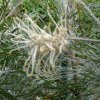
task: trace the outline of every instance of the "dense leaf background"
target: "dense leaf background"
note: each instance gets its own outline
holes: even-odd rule
[[[21,0],[8,0],[0,0],[0,100],[99,100],[100,98],[100,42],[82,41],[76,41],[70,45],[69,50],[69,51],[62,53],[60,57],[58,62],[61,62],[61,66],[57,68],[60,70],[58,71],[60,76],[57,78],[52,79],[44,77],[38,76],[38,79],[34,76],[30,77],[27,76],[22,67],[28,55],[27,54],[25,50],[18,50],[11,53],[9,53],[11,50],[15,48],[15,47],[11,41],[10,42],[10,37],[6,36],[5,34],[8,30],[13,33],[18,30],[16,26],[14,29],[14,20],[17,16],[18,17],[24,21],[24,14],[26,13],[33,18],[40,27],[43,28],[50,25],[51,30],[53,31],[55,27],[54,23],[52,21],[48,15],[47,10],[49,6],[50,12],[55,21],[58,22],[60,17],[59,16],[63,15],[63,11],[61,5],[61,1],[59,0]],[[72,13],[71,17],[73,17],[74,21],[73,28],[76,33],[77,36],[87,38],[100,40],[100,24],[98,25],[88,13],[85,9],[78,5],[76,5],[77,7],[77,12]],[[100,1],[98,0],[84,0],[84,1],[87,5],[93,12],[98,19],[100,18]],[[77,60],[77,63],[74,68],[73,68],[72,64],[69,64],[69,60],[66,58],[70,58],[69,54],[72,49],[74,53]],[[74,73],[77,73],[78,77],[73,78],[70,76]],[[45,30],[48,31],[48,29]],[[20,4],[18,3],[21,2]]]

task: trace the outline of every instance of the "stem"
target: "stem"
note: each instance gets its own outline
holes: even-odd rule
[[[85,38],[72,37],[67,38],[70,40],[77,40],[90,42],[100,42],[100,40],[93,39]]]

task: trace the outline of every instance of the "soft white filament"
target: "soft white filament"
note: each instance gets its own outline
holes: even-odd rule
[[[63,20],[60,21],[60,24],[58,24],[55,22],[56,23],[56,27],[54,31],[52,34],[48,33],[43,29],[42,29],[27,15],[25,15],[26,19],[27,22],[31,22],[29,23],[31,24],[24,22],[18,18],[15,21],[16,24],[20,30],[21,31],[17,34],[8,33],[14,37],[11,40],[14,44],[18,46],[18,47],[10,51],[12,52],[19,49],[23,48],[24,49],[28,48],[27,51],[29,55],[29,56],[26,60],[23,69],[28,74],[26,75],[31,76],[35,73],[39,75],[40,74],[48,71],[48,73],[52,73],[51,71],[53,70],[53,73],[56,65],[57,64],[55,64],[58,58],[58,55],[63,52],[64,48],[66,48],[66,45],[68,45],[67,38],[67,32],[65,27],[66,26],[62,24],[63,22]],[[50,17],[52,18],[52,17],[48,11]],[[40,64],[42,63],[43,60],[44,65]],[[43,68],[41,71],[41,67]]]

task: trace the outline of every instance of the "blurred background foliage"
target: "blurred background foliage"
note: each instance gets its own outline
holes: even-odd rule
[[[55,26],[54,24],[48,15],[47,10],[49,6],[49,11],[52,16],[56,22],[58,22],[61,14],[63,15],[63,11],[61,5],[61,1],[59,0],[0,0],[0,100],[100,100],[100,43],[94,42],[78,41],[76,40],[69,48],[74,51],[75,56],[77,60],[77,64],[75,65],[75,69],[72,69],[68,63],[68,56],[69,52],[64,52],[59,59],[59,62],[61,62],[61,67],[58,68],[60,74],[59,78],[51,80],[47,78],[39,76],[36,79],[36,76],[28,77],[25,72],[24,72],[22,67],[27,56],[27,54],[25,50],[17,50],[10,54],[9,52],[14,48],[14,46],[10,40],[10,37],[5,36],[5,32],[9,31],[13,33],[18,30],[16,26],[13,30],[14,22],[14,18],[18,17],[24,21],[23,17],[25,13],[32,17],[41,28],[45,28],[47,32],[48,30],[47,26],[50,26],[50,28],[53,32]],[[97,24],[87,13],[83,8],[77,5],[76,6],[77,10],[78,11],[71,15],[74,19],[74,23],[73,27],[78,37],[85,37],[93,39],[100,39],[100,25]],[[94,13],[97,18],[100,18],[100,0],[84,0],[84,1],[87,5]],[[77,79],[71,78],[72,73],[76,73],[76,71],[79,76]]]

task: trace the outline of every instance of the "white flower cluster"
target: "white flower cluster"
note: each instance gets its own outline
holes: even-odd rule
[[[53,33],[48,33],[44,30],[39,27],[29,16],[25,15],[26,16],[26,20],[30,23],[30,25],[26,25],[25,22],[24,22],[17,18],[17,21],[15,22],[17,25],[20,31],[20,32],[16,34],[8,33],[13,36],[15,37],[10,39],[12,40],[11,41],[16,44],[18,48],[16,48],[13,50],[11,52],[18,49],[25,48],[23,49],[28,48],[28,52],[29,56],[25,63],[24,68],[24,69],[26,72],[28,76],[34,75],[33,74],[34,72],[39,74],[41,67],[40,69],[42,59],[45,58],[46,58],[46,60],[42,62],[44,62],[44,67],[43,69],[47,68],[47,70],[51,71],[50,70],[52,69],[53,71],[56,65],[55,64],[57,60],[59,54],[63,52],[62,51],[66,50],[66,48],[68,44],[67,35],[68,37],[67,31],[64,25],[60,23],[61,24],[55,24],[57,25]],[[48,68],[47,67],[48,65]]]

